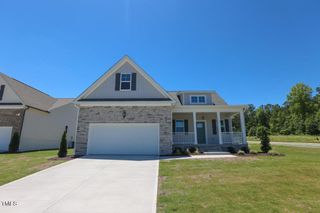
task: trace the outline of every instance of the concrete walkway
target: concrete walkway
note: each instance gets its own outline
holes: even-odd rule
[[[294,147],[311,148],[320,148],[320,143],[307,143],[291,142],[271,142],[271,145],[275,145],[288,146]],[[254,141],[248,141],[249,145],[250,143],[253,144],[260,144],[260,142]]]
[[[42,171],[5,185],[0,187],[0,213],[10,212],[27,213],[76,213],[129,212],[147,213],[156,212],[157,190],[158,178],[159,160],[152,157],[122,156],[100,156],[98,157],[90,157],[76,159]],[[11,207],[3,205],[5,201],[16,202],[17,205]]]

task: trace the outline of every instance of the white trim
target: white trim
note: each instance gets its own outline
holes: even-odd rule
[[[182,112],[180,113],[187,112],[219,112],[232,112],[237,113],[247,107],[247,105],[187,105],[183,106],[177,106],[173,108],[173,112]]]
[[[194,143],[197,144],[198,144],[197,135],[196,120],[197,122],[196,113],[197,112],[194,112],[192,113],[193,117],[193,126],[194,130],[193,128],[194,132]]]
[[[17,105],[19,106],[15,105],[17,106],[13,105],[0,105],[0,109],[23,109],[27,108],[23,105]]]
[[[207,99],[205,95],[190,95],[189,100],[190,98],[190,104],[193,105],[203,105],[207,104]],[[204,103],[200,103],[199,101],[199,97],[204,97],[205,102]],[[197,97],[198,102],[197,103],[193,103],[192,100],[193,97]]]
[[[220,121],[221,119],[220,112],[217,112],[217,119],[218,123],[217,121],[218,126],[218,130],[219,144],[223,144],[222,135],[221,129],[221,125]]]
[[[120,86],[119,91],[132,91],[132,73],[120,73]],[[130,88],[128,89],[122,89],[121,86],[122,82],[127,83],[129,82],[130,84]],[[122,81],[122,75],[130,75],[130,80],[128,81]]]
[[[196,123],[199,122],[204,122],[205,126],[205,137],[206,139],[205,144],[208,144],[208,139],[207,128],[207,124],[206,120],[197,120]],[[197,144],[200,144],[198,142],[197,140]]]
[[[157,83],[141,68],[131,59],[128,56],[124,56],[97,80],[82,93],[74,100],[77,101],[83,98],[85,98],[89,95],[96,89],[108,78],[126,63],[128,63],[132,66],[133,66],[135,70],[139,73],[148,81],[163,95],[171,100],[171,102],[175,103],[175,101],[161,86]]]
[[[170,101],[147,101],[149,102],[141,101],[131,101],[125,102],[121,101],[103,102],[104,101],[91,102],[87,101],[89,102],[74,102],[74,104],[85,107],[100,106],[171,106],[174,104]]]

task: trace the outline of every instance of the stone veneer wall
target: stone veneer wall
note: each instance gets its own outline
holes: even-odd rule
[[[109,107],[81,107],[79,113],[77,131],[76,142],[76,146],[75,155],[86,155],[87,149],[88,136],[89,128],[89,123],[155,123],[160,123],[160,155],[167,155],[172,153],[172,108],[164,106],[158,107],[152,106],[122,106],[124,107],[116,106]],[[127,117],[123,118],[123,111],[126,111],[126,116]]]
[[[8,127],[12,126],[13,128],[13,133],[16,132],[18,132],[21,136],[21,129],[23,124],[23,120],[25,111],[25,109],[0,109],[0,127]]]

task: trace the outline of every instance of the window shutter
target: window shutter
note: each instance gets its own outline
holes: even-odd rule
[[[215,119],[213,119],[212,122],[212,130],[214,135],[218,134],[217,133],[217,124]]]
[[[184,120],[184,122],[185,132],[189,132],[188,124],[188,120]]]
[[[0,102],[3,98],[4,90],[5,89],[5,85],[1,85],[0,90]]]
[[[131,90],[134,91],[136,90],[136,73],[132,73],[132,80],[131,85],[132,83],[131,87]]]
[[[230,128],[229,130],[229,120],[227,119],[225,119],[225,126],[226,132],[229,132]]]
[[[175,132],[176,126],[175,120],[172,120],[172,132]]]
[[[116,73],[115,86],[115,90],[118,91],[120,90],[120,73]]]

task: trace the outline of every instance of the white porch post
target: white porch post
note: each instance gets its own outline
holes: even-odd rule
[[[240,112],[240,117],[241,129],[242,133],[243,143],[247,143],[246,138],[246,132],[245,121],[244,112],[242,109]]]
[[[217,122],[218,130],[219,144],[223,144],[222,136],[221,129],[221,123],[220,112],[217,112]]]
[[[230,117],[229,120],[229,132],[233,133],[231,132],[233,132],[232,123],[232,117]]]
[[[198,144],[197,136],[197,132],[196,119],[197,121],[196,116],[196,112],[193,112],[193,120],[194,134],[194,143],[197,144]]]

